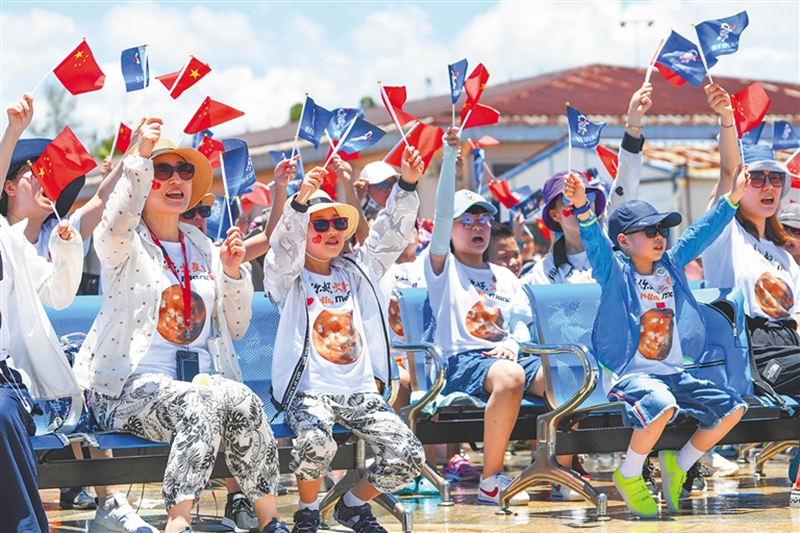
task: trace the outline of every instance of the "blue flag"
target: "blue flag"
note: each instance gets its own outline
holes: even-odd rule
[[[606,124],[604,121],[596,124],[591,122],[578,110],[571,106],[567,105],[567,116],[569,128],[571,146],[574,148],[581,148],[589,150],[594,150],[599,143],[602,130]]]
[[[470,152],[473,156],[473,167],[475,183],[473,187],[468,187],[477,191],[479,187],[484,181],[485,163],[485,149],[477,147]]]
[[[252,191],[256,180],[252,162],[250,158],[247,145],[244,141],[237,139],[227,139],[222,142],[225,147],[225,151],[221,156],[224,167],[224,174],[227,185],[228,194],[233,198],[247,193]]]
[[[204,137],[207,136],[213,139],[213,133],[209,128],[200,132],[193,134],[192,139],[192,148],[197,149],[202,142]]]
[[[699,87],[706,75],[706,71],[696,45],[673,30],[661,49],[657,58],[657,62],[661,64],[694,86]]]
[[[230,227],[229,219],[227,213],[228,206],[227,206],[224,198],[216,196],[210,215],[207,219],[207,224],[206,235],[214,240],[224,240],[227,231]],[[232,213],[232,219],[235,221],[238,217],[238,206],[236,202],[229,203]]]
[[[298,137],[306,140],[312,143],[318,150],[320,141],[332,117],[332,113],[323,107],[316,105],[311,97],[306,97],[306,101],[303,110],[298,130]]]
[[[785,121],[775,121],[773,124],[773,150],[792,150],[800,147],[800,141],[791,125]]]
[[[276,165],[283,161],[291,158],[292,150],[282,151],[275,151],[270,151],[268,152],[271,157]],[[296,170],[297,172],[295,180],[303,180],[304,174],[302,163],[302,158],[300,155],[299,151],[295,154],[298,158]]]
[[[130,92],[142,89],[149,86],[149,62],[147,56],[147,46],[140,46],[124,50],[121,54],[121,68],[126,87],[126,92]]]
[[[466,59],[461,60],[448,66],[450,81],[449,80],[452,104],[456,104],[463,90],[464,84],[466,78],[468,63]]]
[[[360,118],[356,118],[355,123],[348,134],[345,140],[343,140],[340,150],[347,154],[352,154],[363,150],[376,144],[386,133],[376,126]]]
[[[740,35],[747,26],[749,22],[747,13],[744,11],[727,18],[706,21],[696,25],[695,28],[702,51],[709,69],[717,63],[717,56],[734,53],[738,50]]]
[[[745,145],[756,145],[760,139],[761,134],[766,121],[762,121],[760,125],[742,134],[741,142]]]
[[[328,126],[328,135],[335,141],[340,141],[348,126],[352,122],[354,118],[364,119],[364,113],[362,109],[358,108],[337,108],[332,111],[332,117]]]

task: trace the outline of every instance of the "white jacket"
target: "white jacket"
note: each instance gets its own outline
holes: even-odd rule
[[[10,265],[13,272],[13,289],[10,295],[3,295],[9,299],[9,316],[2,319],[9,321],[11,366],[26,374],[31,396],[35,399],[53,399],[72,396],[80,398],[81,392],[76,379],[47,316],[42,304],[61,310],[72,302],[80,284],[83,259],[82,241],[78,237],[68,241],[62,240],[54,230],[50,236],[49,247],[52,257],[52,263],[41,257],[23,234],[27,224],[25,220],[10,227],[3,221],[0,225],[0,239],[3,245],[4,258]]]
[[[272,369],[272,389],[273,401],[279,410],[285,410],[291,402],[306,366],[308,355],[310,333],[306,297],[301,275],[305,262],[305,245],[310,216],[295,209],[289,204],[283,213],[270,239],[271,246],[264,263],[264,275],[265,287],[281,315],[275,342]],[[417,191],[409,192],[395,185],[384,209],[378,215],[363,246],[359,246],[354,253],[344,254],[331,260],[331,268],[340,268],[350,272],[354,281],[351,290],[358,303],[364,328],[363,337],[367,340],[374,377],[383,384],[385,394],[391,390],[391,357],[389,346],[386,300],[381,294],[378,281],[391,267],[410,241],[419,203]]]
[[[156,331],[159,305],[163,289],[160,285],[163,260],[162,251],[153,241],[141,215],[153,178],[152,160],[129,155],[124,161],[123,174],[108,200],[101,222],[94,232],[94,246],[101,263],[104,294],[100,312],[84,342],[75,363],[75,372],[81,386],[108,396],[118,397],[125,382],[135,371],[138,364],[149,348]],[[212,337],[221,336],[221,353],[215,354],[211,349],[214,371],[230,379],[242,381],[241,372],[233,348],[231,337],[238,340],[243,337],[249,325],[252,309],[253,286],[246,267],[240,266],[240,280],[231,279],[224,274],[218,249],[198,228],[179,222],[179,229],[204,256],[215,279],[216,302],[212,312]]]

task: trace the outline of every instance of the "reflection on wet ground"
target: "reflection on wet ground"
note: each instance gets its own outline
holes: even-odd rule
[[[402,501],[414,511],[414,532],[446,533],[499,532],[539,532],[554,533],[588,529],[600,533],[635,532],[639,533],[720,532],[800,532],[800,509],[788,508],[790,485],[787,476],[788,457],[782,454],[767,464],[764,479],[754,479],[750,464],[741,464],[738,477],[708,479],[706,494],[694,493],[691,499],[685,500],[679,515],[671,516],[662,504],[662,513],[657,520],[645,521],[631,518],[611,481],[611,474],[619,462],[619,456],[589,457],[584,464],[598,489],[609,494],[609,522],[596,522],[594,507],[584,502],[553,502],[548,485],[529,489],[531,501],[527,507],[512,507],[513,515],[496,515],[497,508],[476,505],[477,484],[457,484],[453,489],[454,507],[438,507],[439,497],[400,497]],[[53,532],[84,532],[94,515],[94,511],[61,511],[58,507],[58,490],[44,490],[43,494]],[[160,497],[160,484],[131,486],[128,496],[135,508],[141,504],[140,515],[162,531],[166,517]],[[226,498],[224,485],[215,483],[214,491],[205,490],[199,507],[200,518],[193,526],[195,531],[226,531],[219,523],[218,517],[222,515]],[[289,493],[279,499],[280,511],[285,521],[290,522],[297,503],[296,489],[290,483],[291,477],[286,477]],[[518,474],[531,460],[525,452],[507,456],[507,471],[512,476]],[[401,532],[399,524],[381,509],[375,509],[379,520],[391,533]],[[480,464],[481,454],[472,452],[473,464]],[[346,532],[346,528],[335,525],[331,531]]]

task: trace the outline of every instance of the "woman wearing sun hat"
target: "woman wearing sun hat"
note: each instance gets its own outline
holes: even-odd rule
[[[104,294],[101,310],[83,345],[74,368],[81,385],[91,389],[96,418],[103,428],[123,430],[146,439],[172,443],[162,489],[168,516],[166,533],[190,532],[190,509],[207,483],[223,436],[227,463],[246,495],[253,501],[261,532],[288,531],[277,517],[278,462],[275,442],[259,398],[241,383],[241,375],[230,338],[241,338],[249,325],[253,290],[247,271],[241,266],[244,250],[238,228],[231,228],[222,246],[217,248],[195,227],[179,222],[180,214],[197,205],[210,189],[213,172],[207,160],[197,150],[180,148],[160,136],[161,119],[149,118],[142,128],[142,138],[125,159],[123,175],[109,199],[101,223],[94,233],[95,247],[101,263]],[[212,375],[192,382],[192,374],[198,372]]]

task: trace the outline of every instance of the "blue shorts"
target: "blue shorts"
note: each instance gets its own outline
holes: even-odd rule
[[[676,407],[674,418],[679,412],[689,415],[698,420],[700,429],[712,429],[724,418],[741,407],[747,409],[747,405],[737,393],[707,380],[696,378],[684,370],[683,372],[667,375],[659,375],[638,373],[626,376],[609,391],[608,397],[609,401],[623,403],[629,419],[635,429],[644,429],[671,408]]]
[[[483,350],[473,350],[448,357],[447,382],[441,394],[445,395],[455,392],[463,392],[472,396],[488,398],[488,394],[484,388],[486,377],[491,366],[500,360],[500,358],[482,355]],[[541,357],[534,355],[520,353],[517,361],[525,371],[525,386],[523,390],[527,391],[532,381],[534,376],[541,366]]]

